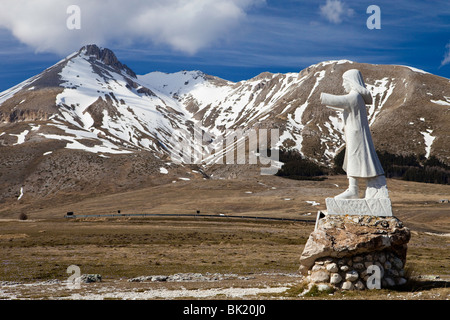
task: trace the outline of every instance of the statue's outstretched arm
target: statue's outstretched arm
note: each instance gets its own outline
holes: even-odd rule
[[[321,93],[321,100],[322,104],[327,105],[325,106],[334,110],[343,111],[343,110],[348,108],[349,107],[349,103],[347,95],[334,95],[326,93]]]

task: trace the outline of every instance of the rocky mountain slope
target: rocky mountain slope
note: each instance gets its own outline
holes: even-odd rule
[[[196,71],[184,71],[172,74],[154,72],[139,76],[118,60],[112,51],[90,44],[36,76],[0,94],[0,201],[78,193],[107,192],[172,181],[176,177],[203,179],[212,167],[217,175],[234,176],[251,172],[243,165],[225,166],[211,166],[210,149],[216,150],[220,139],[238,130],[262,129],[279,130],[279,139],[271,143],[279,148],[299,150],[304,156],[324,164],[331,164],[333,158],[343,145],[342,116],[320,104],[320,92],[343,94],[341,75],[348,69],[356,68],[361,71],[374,98],[367,110],[376,148],[398,154],[434,155],[445,163],[450,164],[450,151],[448,147],[450,132],[450,81],[410,67],[362,64],[344,60],[323,62],[309,67],[298,73],[279,74],[263,73],[251,79],[235,83]],[[180,154],[180,140],[196,151],[192,160],[195,166],[187,167],[175,164],[173,160]]]
[[[237,83],[233,83],[198,73],[184,73],[172,74],[152,73],[138,78],[143,82],[173,97],[183,104],[195,123],[214,135],[224,134],[228,130],[255,128],[280,129],[280,137],[277,146],[287,148],[294,148],[307,157],[323,163],[329,163],[343,145],[343,135],[341,115],[324,107],[320,102],[320,92],[327,92],[337,94],[344,94],[341,77],[346,70],[353,68],[359,69],[363,73],[366,83],[374,98],[372,105],[367,106],[368,116],[377,149],[403,155],[414,154],[426,156],[434,155],[446,163],[450,162],[450,152],[446,145],[449,141],[450,81],[411,67],[363,64],[343,60],[318,63],[298,73],[279,74],[263,73],[252,79]],[[184,79],[178,82],[173,79]]]

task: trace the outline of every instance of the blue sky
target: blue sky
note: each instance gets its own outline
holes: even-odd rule
[[[450,4],[448,0],[400,1],[313,0],[298,1],[294,0],[159,0],[1,0],[0,8],[0,92],[40,72],[86,44],[93,43],[112,49],[121,61],[129,66],[139,75],[154,71],[173,72],[184,70],[199,70],[228,80],[237,81],[251,78],[264,71],[277,72],[298,72],[312,64],[328,60],[346,59],[364,63],[409,65],[443,77],[450,78]],[[371,15],[366,12],[370,4],[380,7],[381,29],[368,30],[366,22]],[[80,18],[80,29],[68,30],[67,20]],[[66,12],[70,4],[76,4],[80,10],[79,16]]]

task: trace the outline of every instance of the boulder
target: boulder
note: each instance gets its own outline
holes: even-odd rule
[[[317,259],[327,257],[337,258],[348,257],[355,257],[357,262],[360,260],[359,255],[363,254],[379,252],[388,250],[393,252],[399,258],[403,265],[406,263],[406,256],[407,244],[410,239],[410,232],[408,228],[404,227],[401,221],[395,217],[358,216],[355,220],[355,216],[333,215],[327,215],[323,218],[318,220],[314,231],[310,234],[300,259],[300,267],[299,271],[304,275],[312,267]]]
[[[344,290],[351,290],[353,289],[353,285],[352,282],[348,281],[346,281],[342,284],[341,289]]]
[[[102,281],[102,276],[99,274],[83,274],[81,277],[81,281],[85,283],[89,283],[100,282]]]
[[[354,284],[354,288],[358,290],[364,290],[366,288],[363,282],[361,281],[359,281]]]
[[[405,270],[407,244],[410,238],[410,231],[396,217],[360,216],[329,215],[317,220],[315,229],[310,235],[300,258],[300,271],[311,284],[327,284],[336,289],[349,290],[361,290],[385,287],[392,287],[396,285],[403,285],[408,281],[404,278]],[[374,286],[375,283],[382,284]]]
[[[342,280],[342,276],[338,273],[333,273],[330,278],[330,283],[335,285],[340,283]]]
[[[330,278],[329,273],[323,270],[318,270],[320,271],[313,271],[310,277],[312,282],[328,282],[329,278]]]
[[[354,270],[347,272],[345,276],[345,280],[348,281],[352,282],[356,281],[359,277],[358,272],[357,272]]]
[[[327,271],[332,272],[330,273],[334,273],[338,271],[339,269],[337,264],[335,263],[331,263],[326,266]]]

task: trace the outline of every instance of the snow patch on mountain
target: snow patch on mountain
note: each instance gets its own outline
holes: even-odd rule
[[[303,155],[302,149],[302,145],[303,139],[302,132],[305,126],[303,122],[303,115],[309,103],[309,100],[324,77],[326,72],[324,69],[314,74],[315,79],[315,83],[304,103],[294,111],[294,118],[290,118],[289,120],[295,123],[290,122],[292,126],[297,128],[297,130],[300,134],[298,134],[295,138],[297,150]]]
[[[395,88],[395,84],[394,79],[390,79],[386,77],[380,80],[376,80],[373,85],[369,84],[366,84],[367,89],[371,92],[373,100],[372,104],[369,107],[368,112],[368,116],[369,126],[372,126],[375,121],[377,116],[381,111],[384,106],[393,92]]]
[[[11,98],[16,94],[40,78],[40,76],[38,75],[28,79],[13,87],[0,93],[0,105],[6,101]],[[32,87],[27,90],[31,90],[35,88],[34,87]]]
[[[200,71],[183,71],[174,73],[152,72],[145,75],[139,75],[137,76],[140,83],[150,88],[156,89],[158,91],[168,96],[178,95],[180,96],[189,93],[198,85],[204,84],[206,82],[204,73]]]
[[[450,102],[441,100],[429,100],[433,103],[444,106],[450,106]]]
[[[343,64],[347,63],[352,64],[355,62],[349,60],[343,59],[339,60],[332,60],[321,62],[313,66],[319,66],[324,67],[328,65],[335,64]]]
[[[18,201],[21,200],[24,194],[23,186],[22,188],[21,186],[20,193],[17,199]]]
[[[417,73],[426,74],[430,74],[430,73],[420,69],[413,67],[400,65],[400,66],[408,68],[413,71]]]
[[[68,128],[66,125],[54,123],[52,126],[56,127],[64,132],[66,134],[53,134],[39,133],[39,135],[48,139],[58,140],[62,141],[66,141],[67,143],[65,148],[69,149],[78,150],[82,150],[93,153],[100,153],[121,154],[132,153],[132,151],[117,147],[117,146],[109,141],[104,139],[100,139],[96,133],[83,130],[77,130]],[[91,146],[82,143],[78,140],[89,140],[95,145]]]
[[[10,135],[18,137],[17,138],[17,142],[13,145],[19,145],[24,143],[25,141],[26,136],[27,136],[30,131],[28,130],[26,130],[21,133],[17,135],[12,134]]]
[[[424,157],[429,158],[431,153],[431,148],[434,141],[436,137],[435,137],[430,134],[434,131],[430,129],[428,129],[424,132],[421,132],[422,136],[423,135],[425,142],[425,149],[426,153]]]

